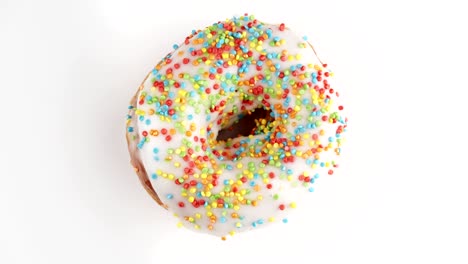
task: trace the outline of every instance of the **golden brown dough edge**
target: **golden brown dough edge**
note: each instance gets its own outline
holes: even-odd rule
[[[131,141],[128,131],[126,133],[126,137],[128,149],[131,158],[130,162],[134,169],[140,181],[144,188],[153,199],[161,206],[167,209],[167,205],[164,204],[160,199],[158,195],[152,186],[147,173],[137,153],[136,144]],[[138,93],[140,91],[140,87],[132,98],[130,103],[136,110],[137,104],[136,106]],[[145,79],[142,84],[145,82],[149,75]]]

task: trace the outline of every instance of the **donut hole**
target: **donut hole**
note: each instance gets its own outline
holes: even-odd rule
[[[239,137],[243,137],[256,134],[262,134],[262,131],[258,129],[258,127],[262,120],[266,120],[268,122],[272,120],[271,110],[260,107],[248,112],[243,113],[239,115],[237,120],[231,125],[220,130],[216,138],[217,141],[226,141],[230,139],[234,139]]]

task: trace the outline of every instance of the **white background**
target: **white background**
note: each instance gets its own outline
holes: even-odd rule
[[[298,263],[468,263],[467,131],[467,42],[466,31],[467,17],[461,1],[364,1],[310,1],[308,7],[297,1],[168,1],[146,0],[122,1],[111,0],[81,1],[0,1],[0,132],[2,141],[0,151],[0,263],[262,263],[292,261]],[[237,235],[224,242],[217,238],[177,228],[175,218],[154,203],[141,186],[130,165],[124,135],[126,107],[135,90],[150,69],[192,30],[246,12],[254,14],[258,19],[273,23],[284,23],[309,38],[322,58],[336,73],[336,86],[341,92],[350,118],[348,134],[340,169],[335,175],[321,179],[311,197],[312,202],[289,223]]]

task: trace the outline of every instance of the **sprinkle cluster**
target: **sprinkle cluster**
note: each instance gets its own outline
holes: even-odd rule
[[[231,234],[275,221],[277,215],[286,223],[285,211],[296,207],[296,203],[288,198],[288,192],[298,192],[294,187],[300,185],[313,192],[312,184],[323,174],[332,175],[337,165],[334,158],[341,153],[342,134],[346,129],[346,120],[341,113],[344,107],[333,102],[339,96],[327,80],[334,74],[323,63],[314,63],[312,50],[306,39],[297,37],[283,24],[277,25],[264,24],[251,16],[245,15],[211,25],[203,30],[194,31],[156,66],[139,89],[137,103],[130,106],[127,124],[127,132],[141,154],[155,189],[165,204],[182,219],[181,225],[219,235]],[[257,118],[250,135],[221,140],[217,138],[220,130],[237,124],[240,119],[251,114],[260,108],[269,111],[267,116]]]

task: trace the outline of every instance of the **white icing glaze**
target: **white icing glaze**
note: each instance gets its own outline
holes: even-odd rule
[[[192,55],[194,51],[218,45],[220,34],[230,32],[215,23],[210,30],[196,32],[157,65],[138,90],[136,108],[131,108],[128,120],[129,150],[136,153],[133,157],[140,158],[154,189],[163,203],[180,218],[183,225],[189,228],[219,236],[247,230],[285,219],[302,193],[306,193],[317,176],[327,175],[336,165],[335,159],[340,150],[341,133],[345,130],[346,120],[339,115],[338,105],[332,102],[337,97],[324,82],[329,71],[323,67],[313,50],[303,39],[290,30],[279,25],[262,24],[249,18],[241,17],[226,21],[221,25],[237,25],[228,42],[229,50],[225,50],[218,59],[205,54]],[[214,141],[219,130],[232,124],[238,119],[236,115],[253,110],[259,107],[264,107],[272,110],[275,118],[269,131],[255,135],[235,138],[227,143]],[[239,61],[235,56],[244,54],[252,60],[243,73]],[[244,158],[221,158],[213,151],[245,154]],[[242,101],[242,96],[252,96],[257,86],[262,86],[265,92],[254,95],[251,105]],[[243,39],[244,52],[239,51],[231,58],[227,54],[240,46],[233,41],[238,38]],[[273,54],[280,54],[286,50],[289,57],[284,62]],[[208,59],[195,66],[192,61],[203,57]],[[192,199],[205,201],[196,207],[191,203]],[[270,46],[270,41],[279,38],[279,46]],[[262,44],[254,41],[263,35],[267,38]],[[306,183],[299,179],[300,175],[313,179]],[[254,84],[240,84],[239,80],[252,80]],[[294,162],[284,162],[284,157],[294,157]],[[176,185],[175,180],[186,177],[183,183]],[[231,61],[227,68],[222,67],[221,62]],[[217,105],[219,109],[210,113],[209,108]],[[317,71],[321,71],[321,78],[313,78]],[[288,69],[290,73],[286,80],[280,74],[285,74]],[[310,83],[309,87],[301,88],[298,84]],[[228,78],[235,75],[232,83],[222,79]],[[213,176],[217,177],[217,185],[213,186]],[[271,141],[282,137],[283,143]],[[184,58],[191,59],[187,65],[183,63]],[[239,111],[230,118],[227,113]],[[335,118],[335,122],[330,122],[331,112]],[[246,144],[243,150],[235,144]],[[181,87],[175,87],[171,81],[179,83]],[[274,129],[281,130],[281,134],[274,134]],[[262,62],[262,70],[255,69]],[[165,139],[172,131],[171,140]],[[260,153],[266,153],[261,157],[254,157]],[[294,67],[299,70],[292,76]],[[296,139],[301,145],[294,146]],[[251,29],[240,28],[249,25]],[[285,142],[292,145],[285,148]],[[222,73],[215,72],[221,67]],[[173,101],[168,106],[167,99]],[[289,107],[292,111],[286,116]],[[205,139],[206,143],[202,144],[201,139]],[[324,91],[322,99],[320,89]],[[183,188],[188,182],[189,188]],[[328,120],[321,120],[326,115]],[[249,153],[249,148],[256,149]],[[163,129],[168,131],[164,136]],[[191,166],[192,171],[186,170]]]

